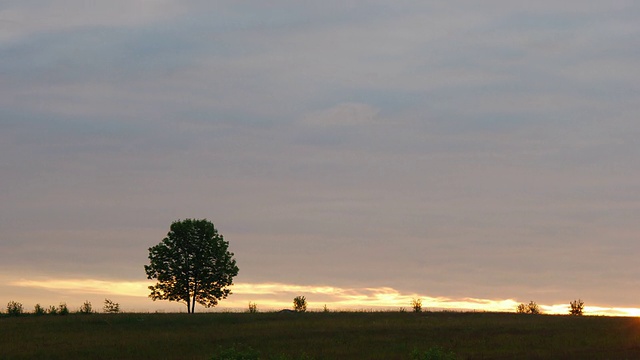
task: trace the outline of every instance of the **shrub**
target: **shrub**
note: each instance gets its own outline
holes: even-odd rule
[[[326,304],[324,304],[323,311],[324,313],[328,313],[329,311],[329,310]]]
[[[305,297],[303,296],[296,296],[293,301],[294,307],[294,311],[299,312],[306,312],[307,308],[307,302]]]
[[[42,315],[46,314],[46,310],[39,304],[36,304],[34,307],[34,314],[40,316],[38,315]]]
[[[67,306],[66,303],[60,303],[57,314],[60,315],[65,315],[69,314],[69,311]]]
[[[104,303],[103,310],[105,313],[118,313],[120,312],[119,303],[116,303],[109,299],[105,299]]]
[[[248,308],[248,312],[251,313],[257,313],[257,304],[252,302],[249,302]]]
[[[533,301],[530,301],[530,303],[526,305],[522,303],[518,305],[516,311],[517,313],[526,314],[541,314],[541,311],[538,305],[538,304]]]
[[[93,313],[92,305],[91,302],[87,301],[86,300],[80,308],[79,311],[80,314],[89,314]]]
[[[421,299],[417,298],[419,299],[413,299],[411,304],[413,309],[413,312],[418,313],[422,312],[422,303]]]
[[[583,314],[584,306],[584,302],[580,299],[576,300],[572,301],[574,302],[570,302],[570,306],[569,311],[570,315],[578,316],[582,316]]]
[[[20,302],[10,301],[7,305],[7,314],[10,316],[19,316],[23,314],[24,313],[23,306]]]
[[[531,302],[527,305],[529,314],[541,314],[541,311],[538,305],[538,304],[533,301],[529,301]]]
[[[49,306],[48,311],[47,309],[47,314],[53,315],[57,315],[58,313],[58,308],[54,306]]]

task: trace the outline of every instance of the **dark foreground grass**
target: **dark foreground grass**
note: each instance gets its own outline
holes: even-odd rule
[[[0,359],[210,359],[221,350],[250,348],[259,353],[261,359],[410,359],[413,351],[423,354],[437,347],[454,354],[460,359],[640,359],[640,319],[634,318],[549,316],[485,313],[432,313],[353,312],[349,313],[313,313],[295,314],[273,313],[139,314],[0,317]]]

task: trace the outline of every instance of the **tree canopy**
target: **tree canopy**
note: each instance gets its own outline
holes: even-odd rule
[[[188,314],[194,312],[196,302],[206,307],[212,307],[217,305],[220,299],[225,299],[231,292],[229,288],[233,283],[233,277],[237,275],[239,270],[234,259],[234,254],[228,251],[228,243],[216,229],[213,223],[205,219],[186,219],[173,222],[167,235],[158,245],[149,248],[150,265],[145,265],[145,269],[148,279],[157,279],[156,285],[148,287],[151,291],[149,297],[155,300],[181,301],[187,305]]]

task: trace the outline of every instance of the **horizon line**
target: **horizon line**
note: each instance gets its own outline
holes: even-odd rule
[[[485,299],[470,297],[455,298],[414,293],[404,293],[392,287],[341,287],[326,285],[302,285],[273,282],[263,283],[239,283],[231,286],[232,296],[221,301],[212,311],[221,311],[247,308],[249,302],[257,304],[260,309],[273,310],[293,307],[291,300],[295,296],[313,294],[315,298],[307,299],[310,309],[322,309],[325,305],[338,311],[361,310],[380,310],[403,309],[411,310],[411,302],[415,299],[421,299],[424,309],[436,309],[443,311],[515,312],[517,307],[521,302],[512,298],[502,299]],[[137,309],[143,308],[142,300],[150,301],[148,286],[154,284],[152,280],[136,281],[103,280],[87,278],[48,278],[41,280],[21,279],[7,282],[9,286],[60,293],[66,296],[97,295],[125,296],[133,299]],[[597,305],[584,305],[584,315],[626,316],[640,317],[640,308],[603,306]],[[555,315],[568,314],[569,304],[538,304],[544,314]],[[167,301],[166,308],[176,308]],[[183,304],[178,302],[173,304]]]

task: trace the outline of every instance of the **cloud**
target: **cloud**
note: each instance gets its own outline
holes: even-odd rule
[[[569,291],[602,304],[633,306],[638,294],[628,291],[638,276],[635,265],[638,199],[637,122],[638,5],[633,2],[542,1],[524,4],[505,1],[421,2],[326,2],[311,4],[283,1],[268,5],[255,1],[98,1],[4,1],[0,7],[0,178],[0,202],[12,205],[0,208],[0,262],[7,271],[35,269],[67,276],[138,278],[147,247],[160,240],[172,219],[207,216],[221,226],[242,262],[243,283],[331,283],[346,290],[356,286],[365,302],[377,300],[363,289],[393,287],[403,296],[424,288],[452,299],[522,297],[550,304],[562,301]]]
[[[186,9],[180,2],[172,0],[127,0],[97,1],[90,3],[80,0],[30,0],[28,1],[9,1],[0,8],[0,30],[0,44],[14,43],[34,34],[39,33],[70,31],[80,28],[107,27],[132,27],[141,26],[176,16]]]
[[[138,282],[110,281],[90,279],[66,279],[54,280],[22,280],[9,282],[9,285],[14,286],[32,288],[39,288],[66,292],[96,294],[106,295],[107,294],[119,296],[146,296],[148,291],[147,287],[153,283],[147,282]]]
[[[366,104],[354,103],[342,103],[328,109],[312,113],[303,118],[303,123],[308,125],[324,127],[329,126],[351,126],[367,124],[374,122],[380,110]]]

